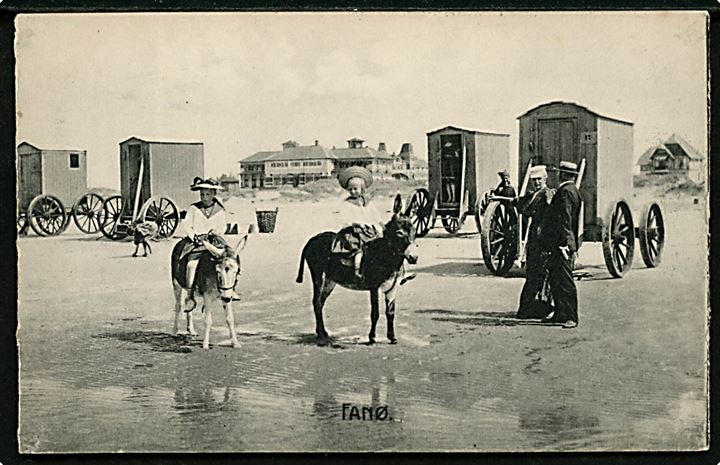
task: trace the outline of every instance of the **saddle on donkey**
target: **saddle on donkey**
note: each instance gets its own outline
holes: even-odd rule
[[[197,236],[195,241],[188,237],[183,238],[173,249],[171,262],[176,267],[171,271],[182,288],[189,289],[193,284],[187,282],[187,266],[189,261],[194,260],[199,260],[204,257],[208,260],[212,260],[212,255],[200,241],[206,241],[215,247],[232,250],[232,248],[221,236],[214,234],[203,234]]]
[[[334,236],[331,246],[331,253],[340,259],[341,264],[353,270],[357,278],[361,278],[364,274],[364,251],[367,244],[383,235],[372,225],[354,224],[343,228]]]

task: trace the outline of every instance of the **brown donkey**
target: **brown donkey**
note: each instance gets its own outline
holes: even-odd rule
[[[415,230],[410,217],[402,214],[402,200],[399,194],[395,198],[393,218],[385,225],[382,237],[367,243],[364,248],[362,267],[362,279],[355,275],[353,266],[344,264],[342,257],[331,253],[331,246],[335,232],[323,232],[311,238],[306,244],[302,252],[296,283],[303,283],[304,262],[307,262],[313,282],[313,306],[316,322],[317,344],[322,346],[328,344],[328,334],[325,329],[323,318],[323,306],[337,283],[347,289],[369,291],[371,298],[371,327],[369,335],[369,344],[375,343],[376,326],[379,317],[380,293],[384,295],[387,323],[387,336],[391,344],[398,343],[394,333],[395,299],[396,291],[402,280],[405,260],[412,264],[417,263],[417,256],[413,254],[415,235]]]

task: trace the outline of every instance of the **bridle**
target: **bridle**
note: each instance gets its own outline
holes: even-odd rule
[[[238,281],[240,273],[240,268],[239,259],[236,255],[235,260],[238,265],[235,274],[232,285],[228,287],[221,286],[219,279],[216,279],[216,283],[218,292],[222,294],[222,291],[226,291],[234,289]],[[212,260],[215,262],[221,262],[229,257],[224,256],[216,260]]]

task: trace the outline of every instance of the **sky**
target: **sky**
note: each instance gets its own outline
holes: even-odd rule
[[[346,139],[359,136],[372,148],[385,141],[389,151],[399,152],[402,143],[410,141],[419,157],[426,158],[426,132],[448,125],[510,134],[511,171],[517,169],[517,116],[540,104],[557,100],[576,102],[599,113],[634,122],[634,157],[675,132],[705,155],[707,151],[706,15],[701,12],[521,13],[404,13],[209,13],[20,15],[16,21],[17,143],[25,140],[41,148],[70,148],[88,150],[88,186],[119,188],[119,142],[132,136],[165,141],[203,141],[206,177],[238,172],[238,161],[258,151],[281,149],[281,143],[291,138],[303,145],[346,146]]]

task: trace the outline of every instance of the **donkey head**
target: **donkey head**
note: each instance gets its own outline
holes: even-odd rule
[[[235,248],[223,248],[215,246],[207,242],[203,242],[204,245],[211,254],[216,275],[217,287],[223,302],[230,302],[232,298],[232,292],[237,282],[240,272],[240,254],[247,243],[248,235],[244,235],[240,240]]]
[[[397,194],[394,202],[393,215],[392,219],[386,224],[384,232],[384,237],[392,244],[394,249],[402,253],[404,257],[409,263],[413,264],[417,263],[418,257],[414,252],[415,246],[415,229],[411,217],[402,213],[403,205],[401,195]]]

